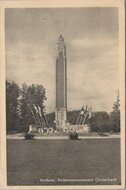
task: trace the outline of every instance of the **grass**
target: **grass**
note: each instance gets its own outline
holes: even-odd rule
[[[67,184],[77,185],[81,184],[86,185],[100,185],[104,184],[111,185],[120,184],[120,139],[87,139],[74,141],[68,140],[29,140],[12,140],[7,140],[7,166],[8,174],[7,179],[8,185],[64,185],[69,185]],[[65,182],[57,181],[58,178],[63,179],[93,179],[93,182],[79,182],[75,180],[74,182]],[[105,179],[110,178],[112,179],[116,177],[117,181],[107,182],[102,181],[96,183],[95,178]],[[54,181],[47,181],[42,179],[53,179]]]

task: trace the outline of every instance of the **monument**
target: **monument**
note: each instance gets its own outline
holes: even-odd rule
[[[57,46],[58,44],[58,54],[56,60],[56,102],[55,117],[56,129],[61,129],[64,131],[74,130],[79,132],[88,132],[90,131],[90,127],[86,124],[85,123],[85,119],[88,117],[90,117],[90,110],[87,109],[83,110],[83,115],[82,113],[82,109],[80,112],[76,124],[73,125],[68,122],[67,121],[67,62],[66,49],[66,45],[64,41],[64,39],[62,35],[60,35],[58,41]],[[81,124],[80,122],[81,119]]]
[[[63,36],[61,35],[60,34],[58,41],[57,46],[58,44],[58,55],[56,59],[56,105],[55,116],[56,128],[58,129],[63,128],[61,129],[65,128],[67,119],[67,64],[66,51],[66,47]]]

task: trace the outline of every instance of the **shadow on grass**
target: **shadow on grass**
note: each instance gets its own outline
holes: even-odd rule
[[[75,141],[82,140],[82,138],[77,138],[79,139],[67,139],[71,141]]]
[[[23,139],[21,140],[29,141],[38,140],[36,139]]]

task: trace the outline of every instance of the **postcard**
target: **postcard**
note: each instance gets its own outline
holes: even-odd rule
[[[0,149],[1,153],[0,178],[0,189],[4,190],[25,189],[61,189],[114,189],[123,190],[125,187],[125,33],[124,0],[71,0],[67,1],[63,0],[38,0],[12,1],[0,1],[0,38],[0,78],[0,88],[1,94],[0,105],[0,134],[1,138]]]

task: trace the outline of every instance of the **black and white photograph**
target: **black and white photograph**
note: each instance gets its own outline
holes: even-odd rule
[[[71,0],[67,5],[67,1],[48,1],[48,5],[43,1],[35,1],[39,3],[32,6],[27,0],[28,6],[20,6],[21,2],[16,2],[16,6],[10,2],[8,7],[5,2],[3,22],[4,26],[4,58],[2,65],[4,69],[3,75],[3,102],[4,108],[0,111],[5,114],[4,118],[5,122],[2,128],[5,133],[1,135],[6,145],[4,150],[6,172],[4,180],[6,179],[6,189],[12,189],[28,187],[28,189],[49,189],[76,189],[82,188],[95,189],[124,189],[124,173],[122,169],[124,165],[124,160],[123,149],[125,127],[124,120],[125,107],[124,100],[124,59],[123,55],[124,49],[124,18],[123,1],[119,0],[115,1],[109,1],[104,5],[105,1],[96,1],[96,4],[90,1],[89,5],[79,0],[74,7]]]

